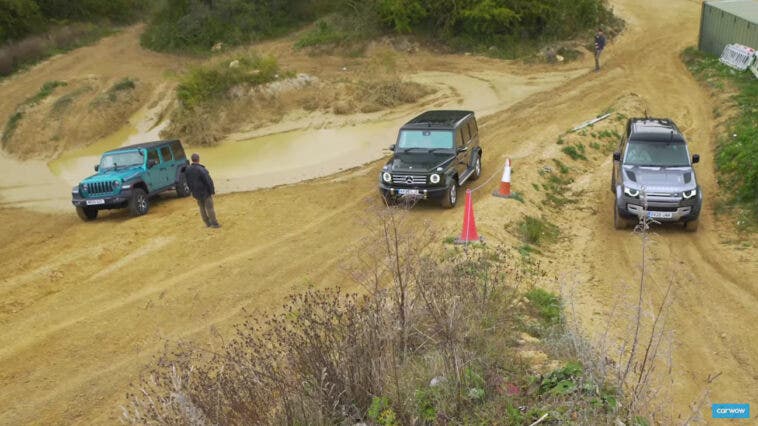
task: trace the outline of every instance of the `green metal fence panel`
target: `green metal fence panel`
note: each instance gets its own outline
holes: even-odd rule
[[[700,50],[719,56],[727,44],[736,43],[758,49],[758,1],[750,0],[724,0],[720,1],[705,1],[702,6],[699,45]]]

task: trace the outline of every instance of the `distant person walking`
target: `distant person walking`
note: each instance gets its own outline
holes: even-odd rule
[[[594,38],[595,50],[595,70],[596,72],[600,71],[600,56],[606,44],[606,39],[603,32],[602,28],[598,28],[597,32]]]
[[[196,152],[191,155],[191,165],[187,167],[185,174],[187,182],[193,196],[197,201],[202,218],[207,227],[216,228],[220,228],[215,215],[213,200],[213,196],[215,192],[214,184],[207,169],[199,163],[199,156]]]

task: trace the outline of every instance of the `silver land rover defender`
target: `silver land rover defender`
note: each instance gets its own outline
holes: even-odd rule
[[[616,229],[622,229],[636,222],[643,215],[660,222],[675,222],[682,223],[685,229],[691,231],[697,230],[702,201],[702,191],[697,182],[692,164],[699,162],[699,155],[695,154],[691,156],[685,139],[675,123],[668,119],[646,117],[629,119],[618,150],[613,155],[613,171],[611,181],[611,190],[615,194],[614,213],[614,225]]]

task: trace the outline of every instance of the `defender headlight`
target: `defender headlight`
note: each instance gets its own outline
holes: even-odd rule
[[[682,195],[684,199],[690,199],[697,195],[697,189],[691,189],[693,190],[685,191],[682,194]]]
[[[630,188],[628,187],[624,187],[624,193],[629,196],[634,198],[638,198],[640,193],[641,192],[637,189]]]
[[[385,172],[382,174],[382,178],[385,183],[390,183],[392,179],[392,177],[390,173],[389,172]]]
[[[430,176],[430,181],[432,184],[436,184],[439,183],[440,179],[440,175],[435,173]]]

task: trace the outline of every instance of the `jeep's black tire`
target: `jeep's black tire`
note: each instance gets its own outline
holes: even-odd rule
[[[78,217],[84,221],[91,221],[97,218],[98,212],[97,208],[89,207],[76,207],[76,210]]]
[[[177,196],[181,198],[189,196],[192,193],[188,185],[185,173],[184,172],[180,172],[178,179],[175,185]]]
[[[482,172],[481,163],[481,155],[477,154],[474,159],[474,171],[471,176],[471,180],[476,180],[480,178]]]
[[[458,196],[457,193],[457,182],[453,181],[449,188],[447,190],[441,201],[441,205],[446,208],[452,208],[456,206]]]
[[[629,224],[629,221],[621,216],[618,209],[617,203],[615,200],[614,203],[613,207],[614,213],[614,228],[619,230],[624,229],[626,229]]]
[[[699,219],[693,219],[695,220],[690,220],[685,222],[684,225],[685,230],[689,232],[696,232],[698,228],[699,223]]]
[[[131,216],[139,216],[143,215],[147,213],[149,209],[149,201],[147,195],[143,189],[139,188],[135,188],[132,193],[132,196],[128,202],[128,206]]]

